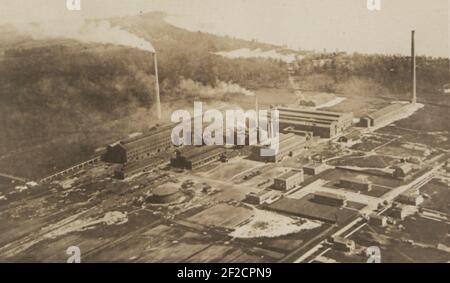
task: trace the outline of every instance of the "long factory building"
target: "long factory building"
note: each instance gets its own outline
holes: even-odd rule
[[[203,166],[216,161],[222,160],[226,160],[226,151],[224,147],[218,146],[186,146],[178,151],[177,149],[176,156],[170,160],[171,166],[176,168],[192,170]]]
[[[383,125],[383,123],[389,122],[390,121],[396,116],[400,114],[404,110],[407,105],[396,103],[387,106],[381,109],[367,115],[361,118],[360,122],[361,126],[366,127],[371,127]]]
[[[310,140],[302,136],[299,136],[292,133],[287,134],[280,134],[279,139],[278,146],[278,150],[276,150],[267,145],[261,145],[252,147],[251,159],[264,162],[273,162],[275,163],[281,161],[285,157],[292,156],[301,151],[305,150],[310,144]],[[269,152],[272,151],[273,155],[263,156],[263,149]]]
[[[279,115],[280,131],[283,132],[283,130],[288,128],[298,130],[296,131],[312,132],[314,136],[318,136],[322,138],[331,138],[342,133],[353,124],[353,113],[342,113],[326,111],[296,108],[278,107]]]
[[[139,161],[153,157],[157,154],[166,150],[172,147],[171,134],[172,126],[165,126],[152,129],[143,135],[141,135],[123,140],[107,146],[106,151],[102,158],[105,162],[122,164]]]

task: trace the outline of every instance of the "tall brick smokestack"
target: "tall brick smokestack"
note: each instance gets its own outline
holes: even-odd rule
[[[412,30],[411,35],[411,65],[412,85],[412,101],[411,101],[414,105],[417,101],[416,90],[416,65],[415,46],[415,32],[416,31]]]
[[[160,92],[159,85],[158,71],[157,60],[157,56],[155,51],[153,54],[153,55],[155,71],[155,85],[156,105],[157,119],[160,120],[161,120],[162,116],[161,111]]]

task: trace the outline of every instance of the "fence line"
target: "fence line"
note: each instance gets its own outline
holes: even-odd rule
[[[101,159],[101,158],[102,157],[98,156],[83,162],[71,167],[57,173],[51,175],[40,180],[40,183],[45,183],[53,180],[59,177],[62,177],[66,175],[75,171],[80,170],[86,167],[86,166],[95,164],[102,160]]]

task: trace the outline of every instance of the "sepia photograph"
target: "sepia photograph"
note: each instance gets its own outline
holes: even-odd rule
[[[260,279],[273,277],[278,263],[450,263],[450,0],[5,0],[0,0],[0,263],[178,263],[172,277],[205,279],[238,277]],[[217,269],[207,264],[252,264]]]

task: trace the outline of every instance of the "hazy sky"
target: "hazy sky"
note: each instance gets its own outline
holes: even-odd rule
[[[285,44],[294,48],[335,51],[335,49],[368,53],[395,53],[408,54],[410,49],[410,29],[416,29],[417,47],[418,53],[434,56],[450,57],[449,40],[450,36],[449,27],[449,0],[381,0],[381,11],[370,12],[366,6],[367,0],[125,0],[82,0],[82,12],[71,12],[66,9],[66,0],[0,0],[0,22],[7,23],[69,19],[78,17],[99,18],[131,14],[155,10],[166,11],[170,16],[167,21],[192,30],[198,30],[279,44]]]

